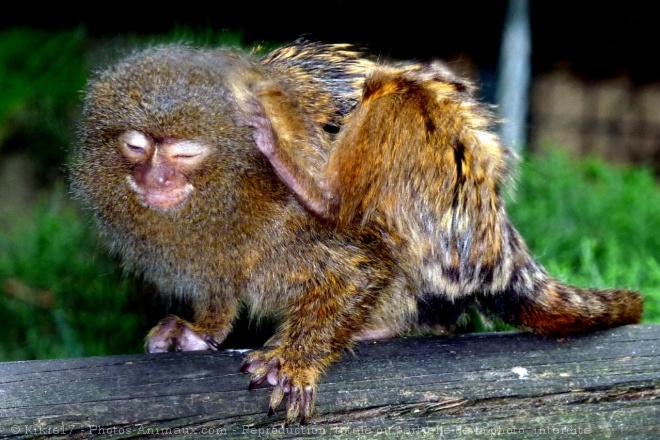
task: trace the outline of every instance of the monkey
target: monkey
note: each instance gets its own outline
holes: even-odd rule
[[[643,305],[641,294],[626,289],[588,289],[568,285],[550,276],[532,255],[506,214],[503,193],[510,181],[515,155],[498,141],[489,109],[476,98],[475,87],[439,61],[415,62],[379,61],[353,45],[320,43],[300,39],[264,55],[228,48],[197,48],[177,43],[138,50],[94,73],[85,92],[77,146],[69,171],[72,195],[94,218],[101,235],[127,271],[142,275],[163,293],[190,300],[194,310],[193,322],[169,315],[147,334],[145,345],[147,352],[220,350],[240,308],[246,306],[252,319],[274,315],[282,323],[265,348],[248,353],[241,369],[250,376],[249,388],[262,384],[273,386],[268,411],[272,415],[286,397],[286,423],[308,423],[313,412],[317,384],[325,370],[357,341],[398,337],[417,328],[448,324],[468,305],[475,305],[511,325],[544,335],[561,336],[639,322]]]

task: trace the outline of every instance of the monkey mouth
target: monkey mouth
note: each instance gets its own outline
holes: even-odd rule
[[[174,188],[150,188],[146,189],[140,186],[132,179],[128,177],[129,186],[136,195],[138,200],[141,205],[147,208],[166,211],[175,210],[183,207],[193,193],[194,189],[193,185],[189,183],[182,187]]]
[[[151,208],[165,210],[177,209],[183,206],[189,198],[192,192],[192,185],[188,184],[183,189],[158,191],[150,191],[141,197],[143,202]]]

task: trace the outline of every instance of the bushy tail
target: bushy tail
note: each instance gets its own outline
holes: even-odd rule
[[[566,335],[608,328],[622,325],[639,323],[643,307],[643,298],[638,292],[622,289],[600,289],[582,288],[565,284],[548,276],[538,263],[534,262],[533,274],[526,272],[524,268],[515,271],[508,286],[504,291],[493,294],[484,294],[479,300],[482,306],[494,313],[511,325],[525,327],[536,333],[547,335]]]

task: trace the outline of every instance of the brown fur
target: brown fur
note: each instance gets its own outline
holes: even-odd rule
[[[443,64],[378,64],[349,45],[325,45],[299,41],[259,59],[232,50],[198,50],[177,46],[157,48],[130,56],[100,73],[91,83],[86,96],[80,146],[72,170],[72,188],[77,197],[94,214],[101,231],[128,270],[143,274],[164,292],[191,298],[195,311],[194,324],[170,316],[151,332],[146,343],[149,350],[217,348],[227,335],[241,302],[247,305],[253,316],[276,315],[283,319],[271,351],[251,353],[244,366],[255,384],[266,380],[275,387],[270,401],[273,411],[288,392],[287,421],[307,421],[313,411],[314,387],[321,374],[354,340],[403,334],[407,331],[464,304],[475,303],[509,322],[543,334],[567,334],[639,321],[642,304],[640,295],[626,290],[591,290],[568,286],[552,279],[530,254],[506,215],[500,191],[509,178],[512,155],[490,131],[491,118],[472,96],[472,86],[451,73]],[[117,138],[127,130],[135,130],[154,140],[194,141],[212,147],[212,155],[194,168],[181,168],[171,159],[173,173],[194,185],[194,193],[184,205],[172,210],[151,209],[140,202],[126,179],[136,168],[118,152]],[[422,304],[447,304],[446,309],[433,311],[419,309]]]

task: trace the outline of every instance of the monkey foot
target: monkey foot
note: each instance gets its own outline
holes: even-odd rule
[[[301,424],[305,424],[310,418],[313,411],[315,390],[313,369],[308,371],[292,368],[284,361],[282,356],[278,356],[276,349],[267,353],[256,351],[247,356],[241,368],[242,372],[251,374],[249,390],[265,382],[269,385],[274,387],[271,397],[268,414],[272,415],[287,395],[286,408],[286,424],[292,424],[299,420]]]
[[[211,350],[217,350],[229,331],[218,331],[216,335],[212,335],[208,332],[201,331],[193,325],[182,319],[175,316],[170,316],[162,321],[150,331],[146,339],[145,348],[148,353],[156,353],[172,351],[188,351]]]

